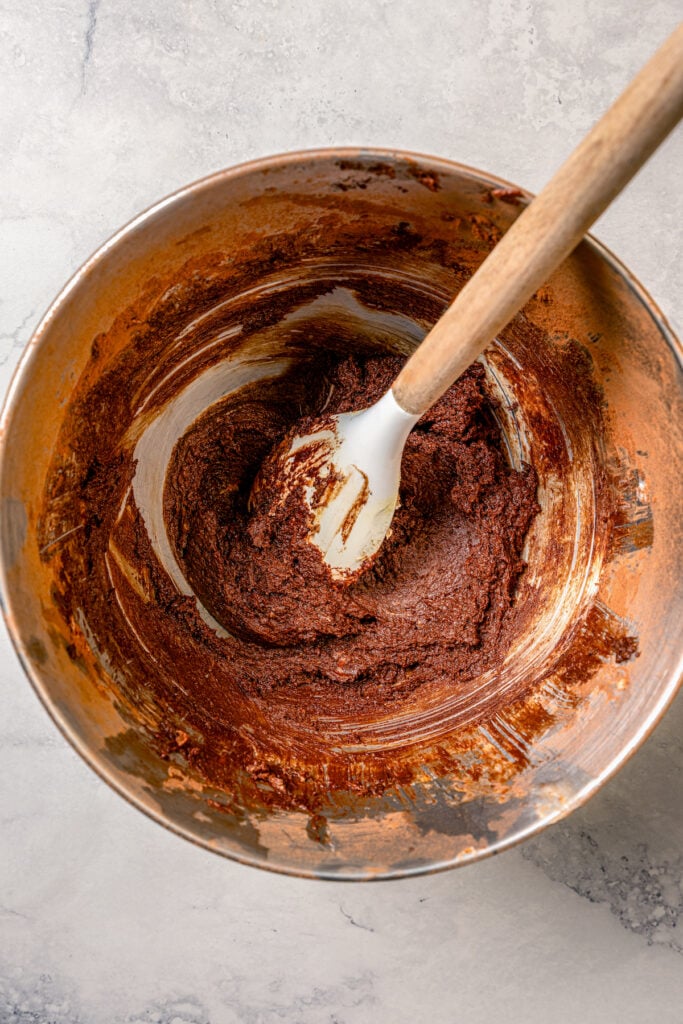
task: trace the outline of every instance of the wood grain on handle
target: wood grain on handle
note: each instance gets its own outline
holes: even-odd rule
[[[396,400],[405,411],[418,415],[427,410],[475,359],[573,249],[593,223],[683,116],[683,23],[661,47],[543,189],[518,218],[403,367],[392,388]]]

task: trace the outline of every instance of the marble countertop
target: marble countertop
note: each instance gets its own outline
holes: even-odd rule
[[[97,779],[56,731],[30,690],[3,630],[0,646],[0,1024],[401,1024],[476,1021],[681,1024],[683,1009],[683,692],[645,746],[583,810],[518,848],[478,865],[435,876],[364,886],[283,878],[221,860],[171,835],[129,806]],[[645,7],[636,0],[480,0],[45,0],[38,4],[1,0],[0,387],[4,390],[23,346],[53,295],[90,252],[135,213],[166,193],[215,169],[272,152],[332,144],[393,146],[451,157],[536,190],[673,26],[681,10],[677,0],[660,0]],[[679,129],[594,229],[641,279],[679,332],[682,328],[680,175],[683,134]]]

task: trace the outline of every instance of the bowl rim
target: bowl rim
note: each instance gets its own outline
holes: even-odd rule
[[[288,876],[337,881],[377,881],[420,876],[479,861],[513,847],[573,812],[589,800],[633,755],[655,729],[683,682],[683,646],[663,692],[630,738],[599,774],[574,793],[561,808],[550,812],[522,830],[473,852],[418,866],[373,873],[371,869],[317,870],[275,862],[216,846],[166,817],[162,810],[145,804],[137,795],[127,790],[118,776],[74,730],[52,700],[45,685],[29,657],[16,622],[4,558],[0,558],[0,607],[13,648],[34,692],[61,734],[91,769],[120,796],[147,817],[195,845],[233,861]],[[205,175],[155,201],[113,233],[81,264],[51,302],[28,341],[14,369],[0,410],[0,481],[3,475],[9,428],[24,377],[28,374],[45,332],[62,305],[99,262],[127,236],[170,206],[217,184],[257,172],[303,162],[323,163],[335,159],[381,159],[414,161],[439,171],[460,173],[483,185],[518,190],[524,200],[530,201],[535,195],[500,177],[455,160],[392,147],[350,146],[312,148],[273,154],[246,161]],[[612,267],[652,319],[683,373],[683,346],[652,296],[620,259],[590,232],[583,239]]]

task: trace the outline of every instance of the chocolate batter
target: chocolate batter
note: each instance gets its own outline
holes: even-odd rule
[[[316,412],[338,413],[367,406],[381,396],[398,373],[403,360],[390,356],[347,357],[333,363],[323,354],[305,371],[306,417],[300,418],[301,384],[288,381],[212,406],[177,444],[166,481],[165,512],[167,529],[187,581],[213,616],[233,637],[224,642],[240,687],[248,694],[309,685],[318,688],[342,687],[373,703],[394,701],[428,681],[455,687],[502,662],[510,642],[509,615],[517,580],[524,567],[521,552],[527,530],[537,512],[535,474],[531,466],[514,472],[501,452],[499,435],[486,394],[484,369],[474,365],[419,422],[406,443],[399,504],[390,535],[373,565],[353,585],[334,583],[316,548],[307,541],[300,496],[291,494],[281,515],[273,516],[270,487],[261,487],[250,502],[253,481],[266,455],[291,427],[304,434]]]

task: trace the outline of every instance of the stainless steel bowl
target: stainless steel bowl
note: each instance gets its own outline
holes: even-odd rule
[[[323,708],[313,708],[305,728],[319,740],[313,772],[363,776],[379,758],[396,773],[384,792],[350,792],[331,784],[316,807],[287,808],[217,785],[194,770],[179,746],[163,746],[166,710],[134,687],[117,659],[115,639],[95,636],[86,615],[65,617],[58,596],[79,548],[79,533],[59,535],[54,505],[56,461],[68,452],[76,398],[95,385],[122,355],[145,360],[137,332],[178,294],[175,334],[184,338],[182,360],[200,343],[197,315],[210,325],[225,302],[262,303],[296,285],[324,280],[353,296],[353,283],[371,271],[396,284],[395,297],[380,299],[371,312],[375,342],[406,353],[415,341],[395,328],[406,289],[444,303],[517,216],[529,196],[492,176],[435,158],[378,150],[330,150],[274,157],[215,174],[162,201],[126,226],[86,262],[51,306],[27,347],[4,407],[0,491],[3,608],[15,646],[35,689],[59,728],[104,780],[152,818],[201,845],[247,863],[294,874],[349,879],[396,877],[470,862],[511,845],[570,812],[609,778],[646,737],[674,695],[681,673],[683,437],[681,349],[654,303],[623,266],[596,241],[587,238],[489,351],[485,362],[511,462],[532,458],[539,475],[542,512],[528,540],[528,566],[517,595],[519,630],[504,665],[466,696],[430,690],[379,717],[331,723]],[[319,316],[364,330],[364,308],[334,303],[301,310],[311,327]],[[230,353],[246,367],[253,364],[257,332]],[[201,277],[201,308],[190,285]],[[267,700],[253,712],[267,724]],[[125,425],[139,439],[145,424]]]

